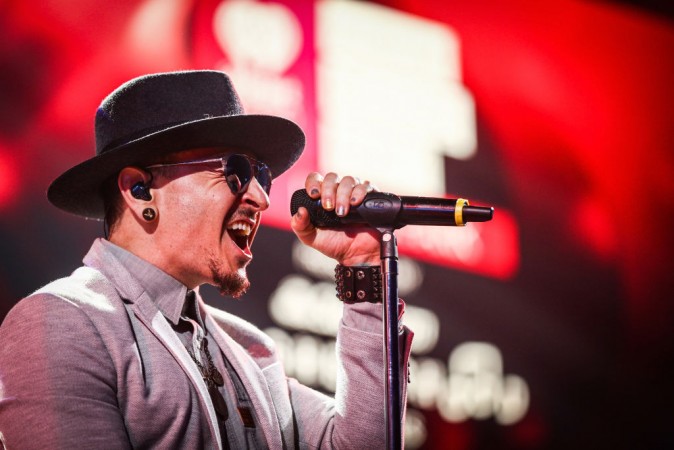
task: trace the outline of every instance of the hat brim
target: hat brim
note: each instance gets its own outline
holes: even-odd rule
[[[124,167],[149,165],[157,162],[160,157],[179,151],[193,148],[212,147],[224,147],[248,153],[268,165],[274,178],[286,171],[296,162],[304,149],[305,137],[301,129],[293,122],[279,117],[260,115],[238,115],[207,118],[178,125],[147,135],[104,152],[69,169],[51,183],[47,192],[48,200],[57,207],[65,211],[88,218],[103,219],[105,214],[101,191],[102,182],[115,175]]]

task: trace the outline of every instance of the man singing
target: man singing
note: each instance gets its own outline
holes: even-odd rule
[[[334,400],[287,377],[270,338],[248,322],[205,304],[199,294],[199,285],[214,284],[224,296],[238,297],[248,289],[247,268],[253,259],[252,246],[264,210],[268,208],[272,180],[291,167],[304,149],[304,135],[297,125],[280,117],[245,114],[227,74],[214,71],[187,71],[143,76],[121,86],[104,100],[95,115],[96,155],[65,172],[50,185],[47,198],[58,208],[83,217],[106,220],[106,239],[96,239],[79,268],[70,276],[51,283],[19,302],[8,314],[0,329],[0,449],[138,448],[187,449],[252,448],[383,448],[386,434],[381,294],[373,288],[355,302],[346,302],[337,338],[338,383]],[[337,271],[360,270],[367,280],[378,278],[379,248],[377,233],[366,227],[344,231],[313,228],[304,207],[291,220],[292,229],[302,242],[337,260]],[[343,216],[373,188],[353,178],[313,173],[306,178],[306,193]],[[402,361],[406,365],[412,333],[405,329],[401,335]],[[350,287],[341,282],[337,290]]]

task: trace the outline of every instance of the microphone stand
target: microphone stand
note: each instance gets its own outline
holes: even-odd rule
[[[372,199],[373,203],[371,208],[364,209],[360,214],[365,221],[380,232],[380,247],[384,317],[384,348],[386,367],[385,377],[386,383],[386,449],[391,450],[402,450],[402,406],[400,368],[398,304],[398,258],[397,243],[393,232],[396,228],[396,218],[402,207],[402,199],[397,196],[391,196],[381,199],[375,194]]]
[[[346,217],[338,218],[333,212],[329,213],[319,206],[321,201],[312,200],[304,190],[300,189],[293,194],[291,201],[291,214],[295,214],[301,205],[313,211],[312,222],[315,226],[336,227],[346,223],[367,224],[380,232],[380,247],[384,317],[384,349],[386,364],[386,397],[387,449],[400,450],[402,445],[402,407],[400,370],[398,304],[398,256],[396,239],[392,231],[407,224],[428,225],[463,225],[467,222],[483,222],[491,220],[493,215],[493,207],[471,207],[466,200],[435,199],[420,197],[407,197],[405,207],[401,197],[391,194],[375,192],[369,193],[357,213],[350,212]],[[454,214],[448,216],[447,212]]]
[[[387,444],[386,448],[390,450],[402,450],[402,416],[400,370],[398,305],[398,259],[397,244],[392,227],[377,227],[381,234],[380,239],[381,268],[382,276],[384,319],[384,349],[386,365],[386,415],[387,433],[386,438]]]

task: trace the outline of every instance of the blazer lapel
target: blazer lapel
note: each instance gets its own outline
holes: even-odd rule
[[[210,314],[206,314],[205,326],[212,335],[242,381],[253,405],[256,419],[261,427],[269,448],[284,448],[272,396],[263,373],[253,359],[214,321]],[[204,305],[202,300],[200,306],[204,311]]]
[[[169,351],[187,375],[195,387],[203,405],[207,406],[206,407],[209,419],[209,427],[214,438],[217,443],[217,448],[222,450],[222,444],[214,408],[206,385],[201,374],[192,360],[187,351],[165,318],[148,296],[144,293],[130,306],[136,316],[157,338]]]
[[[209,419],[209,428],[217,449],[222,449],[222,444],[214,408],[205,382],[184,346],[152,299],[147,294],[144,287],[119,258],[124,249],[118,249],[112,244],[101,239],[97,239],[84,259],[85,264],[101,272],[104,277],[112,282],[120,297],[125,300],[127,311],[131,311],[136,318],[161,342],[174,358],[193,384]]]

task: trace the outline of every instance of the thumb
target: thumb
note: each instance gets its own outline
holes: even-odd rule
[[[309,245],[316,239],[317,230],[311,223],[308,212],[305,207],[300,207],[296,213],[292,216],[290,225],[292,230],[303,243]]]

